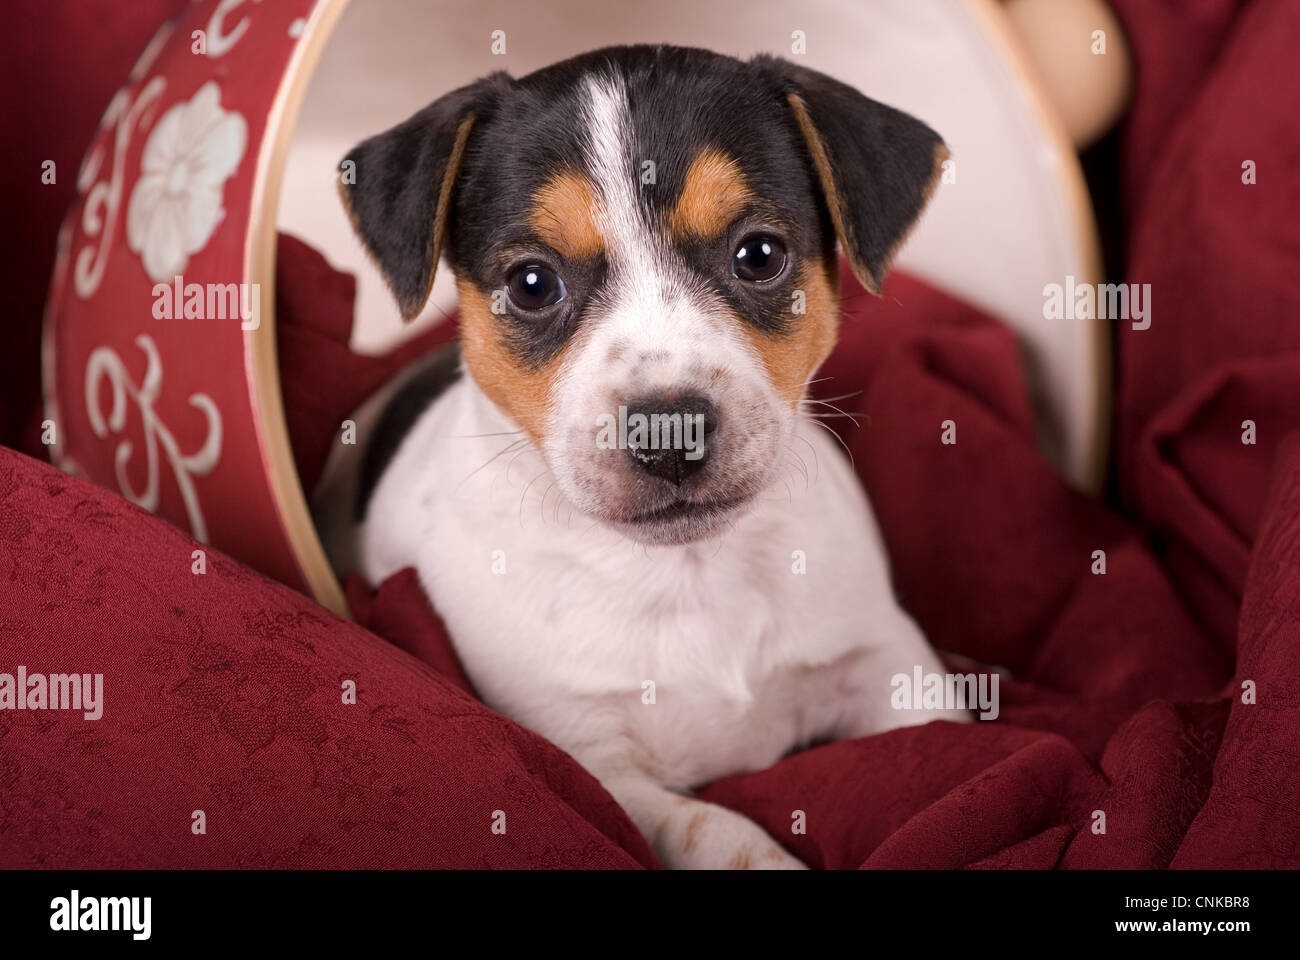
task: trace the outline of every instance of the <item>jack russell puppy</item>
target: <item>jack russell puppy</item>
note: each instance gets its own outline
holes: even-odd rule
[[[862,286],[878,294],[887,264],[934,188],[947,148],[927,125],[821,74],[766,55],[748,61],[672,46],[628,46],[584,54],[517,80],[499,72],[453,92],[350,151],[356,175],[341,191],[355,229],[409,320],[425,306],[438,260],[445,255],[458,281],[461,356],[444,355],[398,392],[370,443],[356,534],[363,572],[374,583],[410,565],[445,622],[469,677],[484,701],[567,750],[601,781],[643,832],[663,864],[677,868],[801,868],[803,864],[747,817],[693,798],[690,789],[727,775],[764,768],[799,747],[937,719],[967,720],[965,711],[890,709],[892,675],[940,671],[940,661],[892,595],[887,559],[866,498],[829,431],[810,412],[807,388],[836,341],[839,317],[836,240]]]

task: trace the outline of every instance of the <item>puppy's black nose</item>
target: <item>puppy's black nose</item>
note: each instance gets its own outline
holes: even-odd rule
[[[702,396],[690,395],[679,397],[652,397],[634,402],[627,407],[628,431],[627,450],[634,464],[643,472],[677,485],[702,469],[709,458],[708,437],[717,430],[718,414],[710,400]]]

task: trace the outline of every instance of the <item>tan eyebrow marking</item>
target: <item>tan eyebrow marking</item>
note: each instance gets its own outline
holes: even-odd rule
[[[544,242],[566,258],[577,259],[594,259],[605,252],[604,238],[599,228],[601,212],[596,193],[586,178],[571,170],[564,170],[554,175],[534,193],[530,224]]]
[[[740,214],[752,196],[745,178],[735,161],[716,149],[707,147],[692,162],[686,173],[683,189],[668,218],[669,231],[680,237],[696,237],[710,239],[719,236]]]

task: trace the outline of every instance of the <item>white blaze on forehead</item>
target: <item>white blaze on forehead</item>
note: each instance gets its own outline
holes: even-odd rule
[[[643,253],[646,245],[646,223],[641,211],[631,149],[632,136],[630,114],[626,90],[621,77],[597,75],[586,78],[582,97],[588,169],[602,203],[604,231],[607,247],[621,259]]]
[[[611,73],[586,77],[581,92],[580,115],[585,171],[596,196],[595,227],[601,233],[608,261],[608,274],[593,309],[584,317],[581,344],[569,354],[557,379],[553,432],[558,434],[566,423],[589,423],[589,413],[605,411],[613,401],[661,390],[715,390],[718,375],[724,373],[751,393],[765,390],[761,363],[726,303],[700,278],[693,274],[650,213],[640,176],[642,162],[655,159],[653,138],[635,135],[624,79]],[[720,407],[726,406],[720,394],[713,399]]]
[[[598,221],[610,260],[611,275],[608,293],[613,321],[640,346],[665,345],[687,332],[683,327],[693,318],[696,336],[701,332],[702,304],[689,302],[689,285],[673,251],[652,229],[642,201],[639,171],[642,160],[655,159],[633,157],[633,135],[627,91],[621,76],[597,75],[586,78],[582,98],[588,171],[601,203]]]

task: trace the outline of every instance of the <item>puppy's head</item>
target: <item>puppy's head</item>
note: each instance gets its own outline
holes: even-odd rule
[[[480,388],[531,437],[572,505],[646,542],[684,542],[712,534],[771,481],[794,430],[806,384],[834,345],[838,320],[836,239],[862,285],[877,293],[889,259],[928,198],[946,150],[926,125],[823,75],[766,56],[745,62],[703,51],[669,47],[623,47],[593,52],[516,80],[499,73],[441,98],[402,124],[354,148],[355,179],[342,190],[357,233],[386,277],[407,319],[423,309],[439,257],[445,253],[458,279],[465,364]]]

